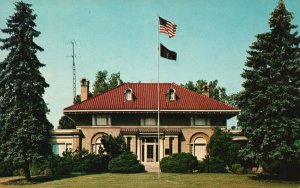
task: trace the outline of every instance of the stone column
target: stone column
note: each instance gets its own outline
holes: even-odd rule
[[[160,141],[160,154],[159,159],[160,157],[159,161],[160,160],[164,157],[164,138],[161,137],[159,141]]]
[[[173,145],[173,153],[178,153],[179,141],[178,136],[174,136]]]
[[[81,145],[79,144],[80,142],[79,138],[80,140],[79,135],[75,135],[77,136],[73,136],[72,145],[72,151],[74,152],[77,148],[80,149],[79,146]]]
[[[170,144],[170,137],[168,136],[169,137],[165,137],[164,141],[165,149],[171,149],[169,148]],[[165,152],[165,151],[164,150],[164,152]]]
[[[141,155],[141,142],[140,144],[141,140],[140,137],[138,137],[136,138],[137,142],[136,140],[137,148],[137,158],[141,163],[141,158],[142,160]]]
[[[132,136],[131,139],[131,144],[130,142],[131,146],[131,152],[132,152],[137,155],[137,141],[136,136]]]

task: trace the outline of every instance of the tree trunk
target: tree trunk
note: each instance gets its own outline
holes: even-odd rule
[[[27,162],[26,161],[23,167],[25,178],[28,182],[29,180],[30,182],[31,178],[29,166],[29,163]]]

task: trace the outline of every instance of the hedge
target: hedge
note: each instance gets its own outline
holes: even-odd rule
[[[181,152],[183,153],[176,153],[169,156],[163,158],[160,164],[161,170],[162,172],[175,173],[189,173],[195,171],[193,170],[197,170],[198,163],[197,158],[190,153],[185,153]]]
[[[114,158],[109,162],[108,167],[109,172],[116,173],[135,173],[144,172],[145,170],[145,169],[144,165],[140,164],[138,160],[137,161],[137,156],[135,155],[131,152],[124,152],[124,153],[120,155],[116,158]]]

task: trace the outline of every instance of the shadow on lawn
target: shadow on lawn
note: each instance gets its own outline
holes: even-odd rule
[[[296,175],[291,177],[292,176],[282,176],[274,175],[264,174],[260,174],[258,175],[254,175],[249,177],[250,179],[259,181],[274,182],[278,182],[285,183],[283,182],[296,183],[300,183],[300,176]]]
[[[25,185],[36,184],[46,182],[57,180],[65,179],[67,178],[71,178],[84,175],[86,174],[74,174],[72,175],[68,175],[50,176],[39,176],[31,177],[33,178],[29,181],[25,181],[27,180],[24,178],[20,178],[7,181],[2,183],[2,184],[7,185]]]

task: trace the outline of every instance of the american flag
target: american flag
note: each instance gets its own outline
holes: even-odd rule
[[[160,28],[160,33],[166,33],[170,38],[175,36],[176,34],[176,29],[177,25],[174,24],[169,21],[166,20],[160,17],[159,16]]]

